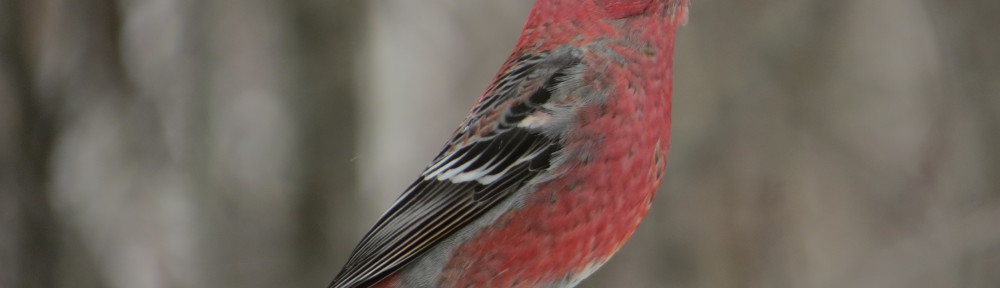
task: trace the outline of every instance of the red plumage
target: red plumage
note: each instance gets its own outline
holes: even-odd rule
[[[529,16],[522,35],[508,61],[445,149],[365,238],[331,287],[571,287],[598,268],[626,242],[648,211],[652,199],[661,182],[669,142],[673,51],[676,28],[686,22],[687,0],[538,0]]]

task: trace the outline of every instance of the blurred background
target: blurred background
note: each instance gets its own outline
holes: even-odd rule
[[[433,156],[487,84],[512,47],[532,1],[366,0],[0,0],[0,287],[322,287],[330,281],[360,237]],[[768,0],[746,1],[694,0],[689,24],[681,29],[676,50],[673,140],[667,177],[650,215],[627,246],[581,287],[1000,287],[1000,36],[1000,0]]]

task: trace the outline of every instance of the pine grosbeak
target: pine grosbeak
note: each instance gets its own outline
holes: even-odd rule
[[[669,140],[672,78],[672,58],[676,29],[686,21],[688,0],[537,0],[510,57],[443,150],[362,239],[345,266],[328,287],[573,287],[607,261],[633,233],[648,210],[663,176]]]

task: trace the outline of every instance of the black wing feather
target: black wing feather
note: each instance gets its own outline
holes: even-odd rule
[[[531,56],[515,58],[511,61],[523,61],[511,67],[487,93],[488,97],[479,103],[466,123],[465,127],[490,110],[514,97],[520,97],[525,100],[506,108],[495,130],[468,143],[462,142],[468,129],[461,129],[419,179],[412,184],[364,237],[343,269],[328,287],[334,288],[369,287],[408,263],[467,224],[475,220],[549,168],[552,159],[559,150],[560,141],[533,129],[517,127],[517,123],[533,112],[542,109],[542,105],[551,98],[552,89],[565,77],[566,70],[580,61],[566,56],[550,57]],[[531,95],[513,95],[512,92],[525,85],[538,86]],[[525,82],[538,81],[535,85]]]

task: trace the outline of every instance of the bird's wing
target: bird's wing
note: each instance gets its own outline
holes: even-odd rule
[[[556,55],[545,53],[513,58],[504,65],[504,69],[445,148],[378,221],[357,246],[343,269],[329,286],[336,288],[368,287],[383,279],[486,212],[549,168],[560,147],[558,136],[548,135],[532,125],[523,125],[534,115],[545,112],[544,104],[549,101],[557,87],[581,61],[567,53]]]

